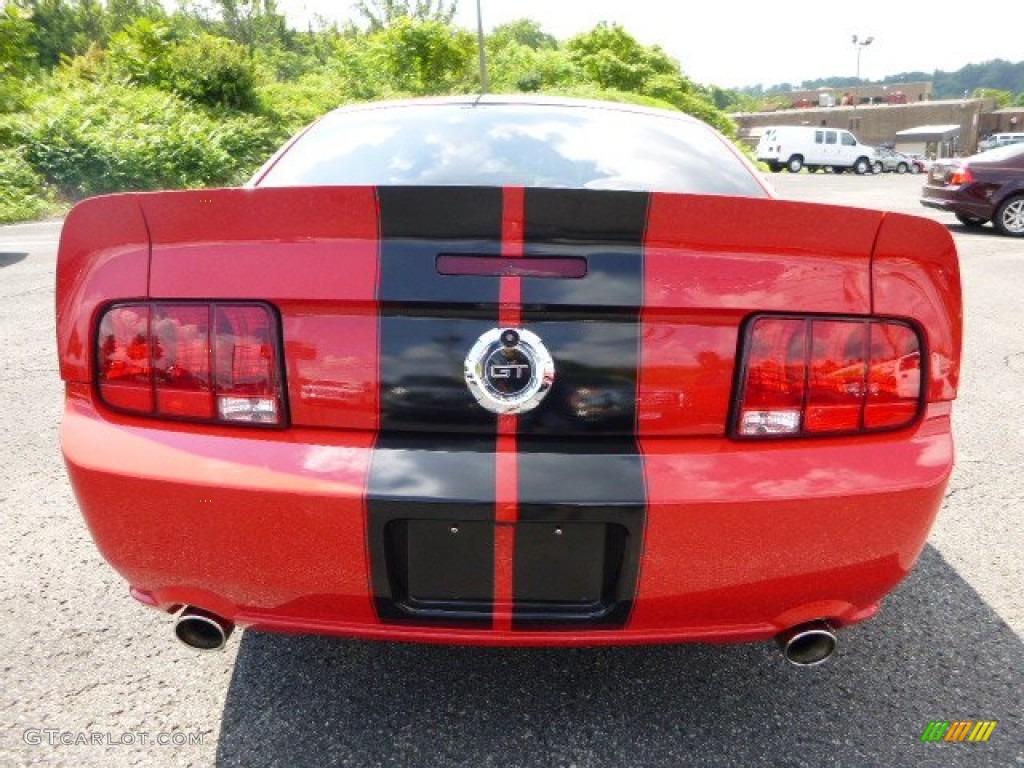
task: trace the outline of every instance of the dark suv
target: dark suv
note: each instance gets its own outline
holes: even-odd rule
[[[931,168],[920,201],[924,206],[951,212],[966,226],[979,227],[990,221],[1002,235],[1024,237],[1024,144],[1015,144],[992,150],[960,160],[937,161]]]

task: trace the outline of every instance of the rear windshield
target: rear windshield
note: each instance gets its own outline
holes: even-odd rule
[[[749,166],[710,128],[696,121],[622,110],[554,105],[420,105],[333,112],[312,126],[257,183],[261,186],[334,185],[460,185],[550,187],[698,193],[767,197]]]

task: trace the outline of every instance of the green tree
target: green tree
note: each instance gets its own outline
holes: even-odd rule
[[[643,46],[620,25],[603,23],[593,29],[569,40],[566,49],[587,80],[606,90],[637,94],[672,106],[702,119],[729,136],[735,135],[735,125],[712,101],[710,95],[704,93],[682,74],[679,64],[658,46]]]
[[[161,20],[166,18],[166,14],[159,0],[106,0],[106,13],[104,17],[104,24],[108,38],[129,26],[139,19]]]
[[[22,9],[12,4],[4,7],[0,12],[0,74],[4,77],[22,77],[32,69],[36,61],[36,54],[31,45],[33,26]]]
[[[22,9],[13,5],[9,5],[0,10],[0,113],[15,111],[22,107],[25,93],[25,80],[36,67],[36,53],[31,43],[34,28]]]
[[[648,47],[641,44],[618,24],[601,23],[593,29],[569,40],[565,46],[573,60],[578,64],[589,80],[605,88],[636,92],[643,92],[644,86],[657,76],[664,75],[678,78],[681,91],[689,91],[689,83],[682,78],[678,63],[670,57],[658,46]]]
[[[708,90],[711,101],[718,109],[727,112],[751,112],[757,111],[762,101],[747,93],[729,89],[725,89],[715,86],[710,86]]]
[[[105,10],[103,5],[97,0],[78,0],[74,7],[74,23],[73,50],[78,53],[88,50],[91,45],[95,43],[104,44],[107,39],[106,30],[104,22]]]
[[[106,65],[116,79],[138,85],[151,85],[168,89],[170,85],[168,74],[168,55],[174,42],[173,32],[167,24],[140,17],[112,36],[109,44]]]
[[[975,98],[990,98],[995,99],[997,107],[1001,109],[1012,106],[1014,99],[1014,94],[1009,91],[992,88],[985,88],[981,87],[975,89],[972,95]]]
[[[258,48],[279,47],[285,45],[292,35],[287,28],[285,17],[278,13],[275,0],[214,0],[220,9],[226,36],[247,47],[252,51]]]
[[[498,92],[535,92],[565,88],[584,81],[584,76],[565,51],[560,49],[536,49],[513,42],[509,42],[491,50],[489,54],[489,69],[492,88]]]
[[[535,51],[544,50],[554,50],[558,48],[558,42],[553,36],[543,31],[539,22],[524,18],[499,25],[493,29],[487,38],[488,47],[495,51],[513,44],[527,47]]]
[[[56,67],[60,62],[62,56],[69,56],[75,53],[75,37],[78,30],[75,9],[66,0],[18,0],[17,5],[28,14],[33,27],[30,42],[36,52],[40,65],[48,69]]]
[[[441,94],[465,90],[473,81],[476,46],[475,35],[438,21],[417,21],[405,15],[394,20],[389,26],[369,35],[372,58],[396,91],[418,95]]]
[[[419,21],[432,21],[447,25],[451,23],[457,9],[458,0],[451,0],[447,3],[443,0],[413,0],[409,2],[405,0],[359,0],[355,5],[356,11],[369,23],[370,31],[376,31],[389,26],[402,17],[406,17]]]

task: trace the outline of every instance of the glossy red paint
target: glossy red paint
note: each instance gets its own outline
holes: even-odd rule
[[[875,314],[907,317],[917,322],[924,332],[930,355],[928,361],[929,379],[928,398],[933,401],[955,399],[959,381],[962,344],[963,303],[956,248],[948,231],[928,220],[897,214],[888,214],[882,223],[872,259],[873,310]]]
[[[94,362],[92,340],[100,309],[105,302],[145,298],[147,294],[149,263],[149,239],[141,208],[134,196],[112,196],[91,199],[76,206],[67,217],[61,235],[59,268],[57,273],[56,296],[57,345],[61,376],[65,381],[88,382],[92,380]]]
[[[368,551],[367,490],[380,418],[378,205],[373,188],[212,191],[115,197],[86,202],[68,218],[58,266],[58,338],[67,397],[60,439],[80,505],[99,548],[144,602],[166,609],[192,603],[239,623],[266,629],[433,642],[558,645],[763,639],[808,620],[825,618],[839,625],[866,619],[915,562],[941,501],[953,459],[950,412],[959,374],[961,308],[955,250],[944,228],[919,220],[876,212],[771,201],[653,194],[645,238],[636,436],[642,456],[647,510],[639,583],[629,622],[623,629],[514,630],[510,611],[519,483],[514,423],[497,424],[495,624],[482,629],[385,624],[374,608]],[[144,298],[266,301],[280,312],[291,427],[278,431],[167,422],[116,413],[103,405],[94,389],[90,351],[98,310],[107,302]],[[899,317],[923,330],[931,357],[928,402],[921,417],[906,428],[883,434],[741,442],[726,437],[742,323],[753,313],[765,312]],[[502,257],[517,257],[522,250],[522,190],[507,193],[502,222]],[[521,277],[501,277],[500,321],[515,326],[522,321]],[[120,224],[107,234],[111,214]]]
[[[668,195],[653,195],[645,241],[645,266],[639,404],[639,433],[643,436],[723,434],[728,418],[739,329],[744,317],[760,311],[869,314],[871,303],[870,266],[871,250],[883,213],[781,202]]]
[[[493,629],[474,631],[379,625],[372,611],[366,578],[362,493],[373,444],[369,433],[310,430],[268,438],[227,429],[166,428],[151,421],[101,417],[88,390],[70,392],[61,429],[65,454],[86,520],[104,556],[126,580],[164,609],[181,604],[203,605],[238,623],[272,629],[423,641],[495,644],[570,644],[764,639],[791,625],[826,615],[840,625],[872,615],[883,596],[907,573],[922,548],[943,493],[952,457],[948,404],[939,404],[911,433],[875,439],[796,441],[771,445],[728,444],[718,439],[651,439],[643,442],[651,504],[638,597],[628,628],[614,631],[532,632]]]
[[[494,609],[493,630],[507,634],[512,631],[514,609],[515,557],[516,524],[519,520],[519,489],[517,437],[518,417],[512,413],[498,416],[495,470],[495,518],[496,522],[494,552]],[[506,188],[502,194],[501,258],[511,261],[523,261],[525,213],[524,208],[524,188]],[[515,274],[502,274],[499,286],[499,306],[498,320],[500,327],[519,327],[522,323],[522,278]]]

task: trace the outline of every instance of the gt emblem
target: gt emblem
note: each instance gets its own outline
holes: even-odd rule
[[[465,360],[464,369],[466,383],[479,404],[489,411],[500,414],[514,414],[528,412],[540,404],[552,386],[554,375],[554,361],[538,336],[528,330],[495,328],[482,335],[470,350]]]
[[[520,379],[530,375],[531,367],[527,364],[496,364],[491,366],[488,372],[488,376],[492,379],[511,378]]]

